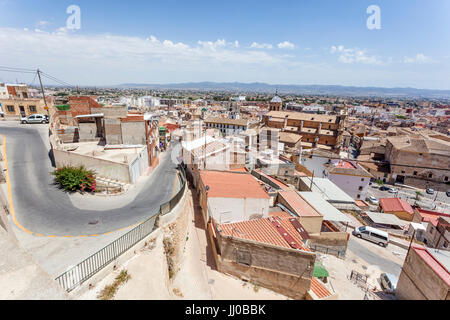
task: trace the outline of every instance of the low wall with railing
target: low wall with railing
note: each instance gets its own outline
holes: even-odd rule
[[[184,169],[180,166],[180,171],[181,188],[173,198],[161,205],[159,211],[117,239],[67,271],[62,274],[55,279],[68,293],[77,288],[97,274],[106,267],[113,264],[117,264],[118,258],[151,235],[157,230],[161,224],[159,220],[167,214],[176,210],[178,204],[183,204],[183,200],[187,188],[187,184]]]

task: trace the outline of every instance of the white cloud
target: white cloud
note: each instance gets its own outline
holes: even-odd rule
[[[102,73],[130,74],[139,71],[143,74],[150,69],[154,73],[150,76],[155,77],[170,71],[174,74],[178,71],[185,74],[194,74],[201,71],[212,74],[211,70],[219,71],[221,67],[228,72],[231,65],[236,71],[248,66],[252,71],[257,64],[269,68],[288,62],[286,58],[280,55],[240,48],[238,41],[228,42],[223,39],[219,39],[215,41],[199,41],[194,45],[168,40],[160,40],[151,34],[148,38],[115,35],[95,34],[85,35],[61,28],[51,32],[10,28],[0,28],[0,42],[2,46],[0,53],[0,59],[10,65],[35,65],[50,68],[64,72],[78,73],[81,69],[92,71],[97,69],[98,79],[102,76],[109,81],[110,77],[105,77]]]
[[[333,54],[339,54],[338,61],[346,64],[359,63],[375,65],[379,65],[384,64],[377,56],[367,54],[367,50],[363,50],[358,48],[346,48],[342,45],[337,46],[332,46],[330,52]]]
[[[271,49],[274,47],[270,44],[264,43],[259,44],[261,43],[253,42],[250,46],[250,48],[261,49]]]
[[[432,59],[433,58],[428,57],[421,53],[419,53],[414,57],[407,57],[405,56],[403,60],[403,63],[409,63],[407,64],[416,63],[421,64],[432,63],[437,62]]]
[[[285,42],[282,42],[277,45],[279,47],[277,48],[284,49],[294,49],[295,47],[296,46],[292,43],[288,41],[283,41]]]

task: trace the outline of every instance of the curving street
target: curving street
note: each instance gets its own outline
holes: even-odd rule
[[[162,156],[159,165],[151,175],[134,200],[118,208],[104,210],[100,207],[96,207],[95,210],[83,210],[74,206],[68,194],[61,190],[54,184],[53,177],[50,173],[53,169],[47,146],[44,143],[38,130],[32,127],[34,125],[19,127],[4,126],[0,125],[0,135],[6,135],[6,151],[13,203],[17,220],[22,226],[31,231],[46,236],[72,236],[101,234],[109,232],[135,224],[152,216],[157,213],[161,204],[169,200],[176,191],[175,187],[179,188],[176,177],[176,165],[171,161],[169,152]],[[94,219],[95,224],[91,224]]]

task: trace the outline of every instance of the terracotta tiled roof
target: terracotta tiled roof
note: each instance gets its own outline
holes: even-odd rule
[[[313,277],[312,276],[310,289],[319,299],[323,299],[328,297],[332,295],[331,294],[317,278]]]
[[[238,198],[255,198],[270,199],[270,197],[264,189],[260,185],[257,179],[250,174],[248,174],[237,172],[213,171],[202,170],[200,174],[204,187],[209,186],[208,197]]]
[[[287,115],[289,119],[300,120],[321,122],[334,123],[336,122],[337,116],[329,115],[323,115],[306,113],[298,112],[275,111],[271,111],[267,113],[267,116],[275,118],[280,118],[284,119]]]
[[[277,217],[277,216],[281,218],[292,218],[292,216],[291,215],[284,211],[280,208],[275,208],[279,210],[275,210],[269,211],[269,216],[273,217]]]
[[[417,210],[421,217],[423,222],[427,222],[431,223],[436,227],[438,223],[439,216],[450,217],[450,214],[443,213],[437,212],[432,211],[419,208],[417,208]]]
[[[294,144],[298,142],[302,138],[301,135],[300,135],[293,133],[284,132],[280,132],[279,135],[279,141],[285,143],[292,143]]]
[[[320,216],[322,215],[318,212],[307,202],[295,191],[281,191],[283,192],[279,192],[279,194],[289,205],[295,212],[298,216]]]
[[[384,213],[393,212],[407,212],[412,215],[414,214],[414,210],[412,208],[410,204],[403,200],[398,198],[382,198],[384,199],[379,199],[380,204],[382,208]]]
[[[270,218],[265,218],[245,221],[241,222],[217,225],[218,230],[222,235],[259,242],[282,247],[287,248],[291,248],[291,246],[279,232],[273,224],[272,224],[270,219],[276,219],[287,232],[304,251],[311,251],[303,245],[303,240],[298,231],[294,228],[289,220],[291,218],[269,217]]]

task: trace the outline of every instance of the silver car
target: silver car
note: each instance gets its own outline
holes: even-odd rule
[[[394,293],[396,289],[398,281],[398,278],[394,275],[387,273],[382,273],[380,277],[380,279],[381,285],[384,290],[389,293]]]
[[[21,122],[22,124],[39,123],[49,123],[48,116],[40,114],[34,114],[27,117],[23,117],[21,118]]]

